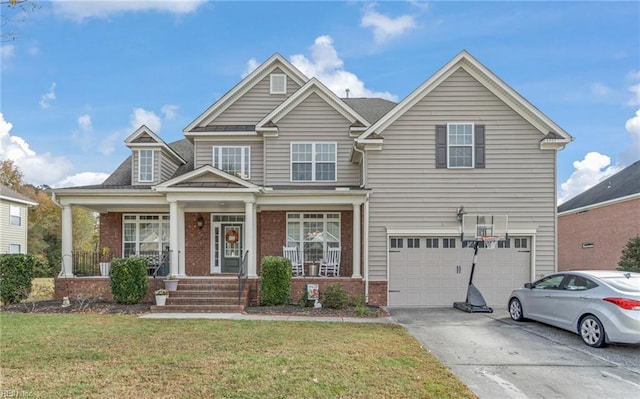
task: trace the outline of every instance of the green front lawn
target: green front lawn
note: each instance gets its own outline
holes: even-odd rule
[[[278,322],[213,320],[139,319],[133,316],[17,314],[0,314],[2,391],[29,397],[66,398],[126,397],[145,398],[334,398],[471,398],[476,396],[401,327],[395,325],[312,322]]]

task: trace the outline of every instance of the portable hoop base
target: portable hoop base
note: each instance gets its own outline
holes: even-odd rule
[[[479,241],[476,241],[474,248],[474,253],[471,272],[467,291],[466,302],[454,302],[453,307],[457,309],[471,313],[479,312],[492,313],[493,309],[487,306],[486,302],[479,290],[473,284],[473,276],[475,268],[478,250]]]

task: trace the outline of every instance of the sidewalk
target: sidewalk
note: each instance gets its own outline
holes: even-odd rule
[[[372,323],[397,324],[395,320],[391,316],[381,317],[365,317],[361,318],[355,317],[324,317],[302,316],[274,315],[236,313],[235,313],[153,313],[140,316],[140,318],[149,319],[215,319],[238,320],[276,321],[296,321],[319,322],[339,322],[362,323]]]

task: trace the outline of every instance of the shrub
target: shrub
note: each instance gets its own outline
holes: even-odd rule
[[[16,254],[9,254],[7,255],[0,255],[0,298],[4,304],[8,304],[17,303],[27,298],[31,292],[34,268],[36,261],[35,257],[30,255]]]
[[[112,293],[116,302],[124,304],[136,304],[145,296],[148,287],[147,266],[148,259],[140,257],[129,257],[122,259],[114,259],[111,264],[110,284]]]
[[[335,283],[334,284],[330,284],[321,292],[322,298],[322,304],[326,307],[332,309],[343,309],[347,307],[348,303],[348,297],[346,291],[341,284]]]
[[[281,305],[288,304],[291,300],[290,296],[291,284],[291,264],[290,260],[283,257],[266,257],[262,259],[261,272],[261,301],[263,305]]]
[[[640,236],[635,236],[637,237],[632,238],[627,242],[626,246],[623,250],[621,258],[618,264],[618,269],[616,270],[635,272],[640,272]]]
[[[357,294],[352,296],[350,302],[354,309],[357,315],[362,317],[367,316],[371,313],[366,303],[366,296],[363,294]]]

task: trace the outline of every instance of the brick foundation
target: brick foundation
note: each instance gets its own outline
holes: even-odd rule
[[[74,298],[81,294],[85,296],[97,296],[105,300],[113,300],[113,296],[110,287],[110,279],[106,277],[77,277],[73,278],[54,278],[54,298],[60,300],[66,297]],[[147,293],[141,302],[152,303],[155,301],[154,294],[155,290],[163,287],[163,280],[160,278],[156,279],[150,278]]]
[[[376,306],[384,306],[388,305],[387,300],[387,294],[388,286],[387,281],[369,281],[369,299],[368,304]]]

